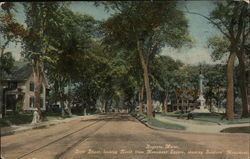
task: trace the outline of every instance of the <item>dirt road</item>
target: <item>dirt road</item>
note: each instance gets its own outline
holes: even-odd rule
[[[99,115],[93,116],[87,119],[83,118],[76,119],[69,122],[41,129],[32,130],[8,136],[1,137],[2,143],[1,144],[3,156],[7,159],[90,159],[94,158],[99,159],[152,159],[156,159],[160,158],[165,159],[247,159],[249,155],[249,134],[234,134],[212,133],[195,133],[179,131],[169,130],[164,131],[151,129],[142,124],[128,114],[114,114]]]

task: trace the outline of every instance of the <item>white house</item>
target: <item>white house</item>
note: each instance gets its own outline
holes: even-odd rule
[[[4,105],[3,108],[3,112],[15,110],[18,104],[23,106],[21,106],[24,111],[30,110],[34,110],[35,109],[34,104],[35,101],[34,94],[35,87],[33,73],[32,65],[28,62],[24,62],[16,61],[14,64],[14,66],[11,71],[11,74],[7,75],[6,74],[2,80],[3,84],[3,101]],[[41,110],[45,110],[46,108],[46,92],[48,87],[48,83],[45,74],[43,74],[42,86],[41,97],[40,95],[41,101]]]

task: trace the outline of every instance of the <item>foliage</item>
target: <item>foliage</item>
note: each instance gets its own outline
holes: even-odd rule
[[[13,2],[6,2],[2,4],[0,10],[1,11],[0,18],[0,23],[1,43],[0,41],[1,52],[3,52],[6,47],[9,43],[10,42],[18,42],[16,41],[25,35],[25,30],[23,26],[17,22],[13,15],[15,10],[15,6]]]
[[[227,89],[227,118],[232,119],[234,118],[234,113],[233,109],[234,105],[234,88],[233,90],[234,83],[233,78],[234,70],[233,72],[234,66],[234,58],[236,55],[239,60],[240,68],[240,85],[242,97],[243,109],[243,116],[249,116],[248,107],[247,92],[246,88],[245,65],[245,61],[244,56],[247,49],[246,45],[248,40],[250,31],[249,27],[249,23],[250,19],[249,12],[248,4],[247,6],[244,2],[240,2],[232,1],[230,2],[226,1],[221,2],[216,2],[217,6],[211,13],[209,18],[207,18],[210,22],[218,28],[223,35],[224,40],[220,39],[216,37],[210,40],[211,45],[214,51],[215,58],[221,57],[228,48],[230,53],[227,64],[228,64],[227,73],[228,86]]]
[[[226,39],[223,37],[216,36],[211,38],[208,41],[208,46],[211,50],[212,52],[211,56],[214,61],[223,59],[224,56],[225,58],[225,56],[229,51],[230,46],[230,42]]]
[[[157,56],[153,61],[153,64],[155,64],[150,67],[151,76],[152,80],[153,96],[155,100],[159,100],[162,101],[164,100],[166,96],[172,96],[172,94],[174,94],[180,83],[175,81],[177,80],[177,74],[180,70],[180,67],[184,64],[177,62],[179,61],[174,61],[171,57],[165,56],[159,55],[161,56]]]
[[[70,94],[65,94],[65,90],[64,88],[72,82],[75,82],[79,75],[87,69],[87,65],[85,65],[85,62],[88,57],[89,51],[87,50],[91,47],[92,39],[94,33],[96,21],[91,17],[87,15],[76,14],[67,8],[64,7],[58,10],[58,17],[56,20],[57,25],[50,27],[51,31],[49,35],[50,41],[50,45],[46,59],[47,60],[46,67],[47,72],[50,82],[54,85],[53,94],[56,100],[67,100],[72,102]]]
[[[23,100],[18,100],[16,104],[16,110],[14,110],[18,113],[22,112],[23,108],[23,104],[24,104]]]
[[[11,72],[11,69],[14,65],[14,59],[11,52],[6,52],[2,55],[1,60],[0,70],[7,73],[8,74],[12,73]]]
[[[222,99],[223,101],[226,97],[225,91],[226,89],[226,77],[225,79],[226,73],[226,66],[224,65],[219,64],[212,66],[210,65],[204,66],[204,76],[207,81],[205,85],[205,94],[204,92],[205,97],[210,104],[211,106],[212,102],[213,98],[216,102],[217,103],[213,103],[220,107],[221,103],[222,105]]]
[[[50,97],[51,101],[68,101],[89,108],[95,107],[99,101],[104,105],[114,106],[121,104],[132,109],[138,104],[138,94],[144,85],[145,69],[148,69],[149,84],[153,91],[153,98],[162,102],[167,95],[170,99],[184,98],[196,100],[198,91],[198,83],[199,67],[186,65],[167,56],[159,55],[161,48],[168,46],[176,48],[185,47],[189,47],[193,42],[191,38],[188,34],[188,22],[183,13],[177,9],[178,3],[174,1],[164,2],[96,2],[96,4],[103,4],[107,9],[115,11],[106,21],[99,22],[89,15],[75,13],[69,9],[66,3],[58,2],[35,2],[23,3],[25,11],[27,27],[23,29],[21,25],[15,23],[14,19],[6,20],[0,26],[5,33],[6,37],[12,38],[12,34],[22,37],[24,56],[34,63],[34,68],[36,68],[35,63],[40,63],[41,68],[40,72],[44,72],[48,75],[49,81],[52,85]],[[215,66],[204,66],[205,69],[204,74],[207,80],[205,84],[206,89],[205,93],[205,97],[211,99],[218,99],[219,95],[217,89],[224,88],[225,81],[224,80],[224,66],[217,65]],[[221,59],[228,51],[232,42],[225,38],[229,35],[224,35],[224,37],[214,37],[209,40],[209,46],[213,52],[213,60]],[[228,23],[221,23],[229,19],[221,19],[219,9],[221,9],[231,16],[231,11],[224,6],[224,2],[219,4],[217,9],[211,13],[211,18],[217,25],[226,29],[230,26]],[[141,42],[142,52],[142,59],[138,53],[139,49],[138,42]],[[5,54],[9,67],[11,64],[11,58]],[[71,90],[68,94],[64,88],[71,85]],[[141,67],[141,62],[145,59],[145,67]],[[11,30],[10,24],[18,30]],[[237,26],[233,25],[233,31],[235,31]],[[10,13],[6,10],[7,15]],[[10,31],[3,29],[10,29]]]
[[[145,87],[146,91],[147,99],[147,112],[149,117],[153,116],[152,115],[152,106],[150,82],[149,77],[148,66],[151,65],[152,59],[154,59],[156,54],[160,52],[161,48],[167,45],[177,48],[189,43],[193,40],[188,36],[187,26],[188,28],[187,21],[182,12],[176,9],[176,2],[170,1],[172,2],[121,2],[103,2],[106,8],[114,10],[115,12],[108,20],[101,24],[101,31],[103,35],[103,43],[111,46],[116,49],[119,48],[127,50],[125,53],[139,53],[140,62],[141,62],[143,70]]]
[[[31,113],[24,113],[22,114],[15,114],[7,115],[4,119],[0,119],[0,125],[1,127],[4,126],[17,125],[31,123],[33,116],[33,114]]]
[[[123,82],[125,82],[124,77],[128,72],[128,68],[126,67],[126,63],[123,59],[118,57],[110,58],[110,54],[114,53],[106,50],[97,41],[90,50],[90,54],[88,54],[88,58],[85,59],[85,65],[88,66],[87,69],[82,70],[79,74],[79,78],[76,83],[74,93],[75,91],[75,97],[79,99],[81,103],[82,103],[86,106],[92,106],[96,104],[97,100],[105,101],[110,103],[114,100],[118,102],[120,93],[122,89]]]
[[[138,39],[143,38],[145,39],[145,43],[144,47],[149,50],[155,46],[154,51],[158,50],[158,49],[166,44],[175,47],[181,46],[190,40],[187,33],[187,22],[182,12],[175,9],[177,4],[173,2],[121,2],[104,2],[106,6],[116,11],[116,13],[111,17],[101,26],[103,30],[104,37],[104,41],[109,44],[116,42],[113,44],[118,44],[119,46],[132,49],[136,47]]]

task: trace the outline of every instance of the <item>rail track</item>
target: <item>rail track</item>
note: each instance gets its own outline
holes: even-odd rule
[[[90,130],[87,134],[80,137],[80,139],[79,139],[73,143],[70,143],[68,147],[55,156],[55,159],[59,159],[66,153],[72,149],[76,146],[85,141],[91,136],[94,134],[106,124],[107,124],[107,120],[110,118],[102,118],[104,119],[95,120],[91,123],[79,129],[69,133],[63,136],[48,143],[32,150],[17,157],[17,159],[22,159],[25,157],[29,156],[46,148],[61,141],[66,140],[70,137],[77,134],[81,133],[82,131],[92,127],[100,123],[102,124],[96,128]]]

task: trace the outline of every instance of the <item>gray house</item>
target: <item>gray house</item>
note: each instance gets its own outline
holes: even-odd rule
[[[3,85],[3,105],[4,103],[3,112],[4,112],[16,110],[17,106],[21,107],[22,110],[26,111],[30,111],[35,109],[34,104],[35,100],[34,95],[35,86],[34,82],[32,65],[29,62],[25,61],[19,62],[21,61],[15,61],[14,66],[11,71],[11,74],[7,75],[4,75],[4,78],[2,79]],[[43,75],[43,79],[41,95],[40,97],[41,99],[41,110],[45,110],[46,108],[46,92],[48,87],[48,83],[45,75]]]

